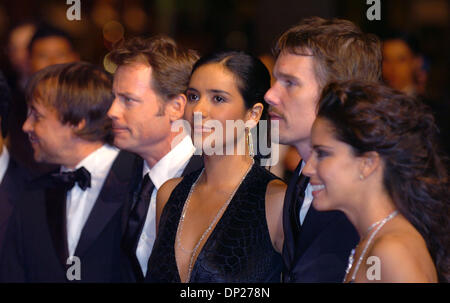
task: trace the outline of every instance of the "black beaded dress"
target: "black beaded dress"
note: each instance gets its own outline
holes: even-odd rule
[[[270,237],[266,219],[265,202],[266,189],[269,182],[278,178],[256,163],[251,168],[201,250],[193,266],[189,282],[199,282],[203,283],[216,282],[247,282],[251,283],[262,282],[280,282],[282,263],[281,255],[274,250]],[[181,282],[179,275],[175,257],[175,244],[177,229],[185,201],[193,184],[202,170],[198,170],[184,177],[182,181],[175,187],[161,215],[159,230],[148,264],[146,282]]]

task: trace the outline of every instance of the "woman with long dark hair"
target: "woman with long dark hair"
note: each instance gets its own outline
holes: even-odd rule
[[[204,169],[184,177],[168,181],[158,191],[156,211],[158,233],[148,265],[147,281],[152,282],[279,282],[281,271],[281,252],[283,240],[282,219],[282,208],[286,185],[258,163],[259,155],[251,156],[256,144],[255,135],[252,140],[251,129],[258,127],[259,121],[266,119],[266,104],[263,96],[270,86],[270,74],[261,61],[243,52],[220,52],[201,58],[194,66],[186,94],[187,102],[185,117],[191,123],[194,145],[203,151]],[[236,123],[237,127],[226,127],[229,122]]]
[[[360,236],[360,241],[350,256],[345,282],[433,282],[450,280],[449,246],[449,187],[446,167],[438,152],[436,144],[436,128],[434,120],[427,107],[419,101],[379,84],[356,82],[333,84],[325,89],[319,103],[318,114],[312,130],[312,140],[313,154],[303,170],[309,176],[313,187],[313,206],[319,210],[342,210],[356,228]]]

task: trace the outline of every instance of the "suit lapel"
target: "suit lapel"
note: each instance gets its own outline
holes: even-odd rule
[[[294,226],[297,230],[297,231],[301,232],[302,226],[301,222],[300,221],[300,211],[303,205],[305,197],[305,194],[306,188],[309,182],[309,178],[302,174],[300,174],[296,187],[296,190],[294,190],[294,197],[293,195],[294,202],[293,204],[294,208],[292,213],[293,217],[292,218],[292,222],[295,223]]]
[[[11,175],[13,168],[13,164],[11,160],[12,159],[10,159],[2,181],[1,180],[0,187],[0,201],[7,200],[9,200],[9,188],[13,185],[10,179],[12,179],[11,176]]]
[[[122,224],[122,235],[124,235],[127,227],[127,225],[131,211],[138,197],[139,190],[142,179],[142,175],[144,162],[142,158],[138,157],[134,164],[134,178],[135,182],[133,182],[132,189],[128,194],[127,201],[125,205],[125,210],[123,211]],[[134,243],[130,244],[125,242],[123,236],[122,241],[122,246],[127,253],[129,258],[129,265],[131,268],[132,274],[137,281],[142,281],[144,278],[140,265],[135,253],[138,243],[139,239]],[[189,160],[185,168],[182,173],[182,176],[184,176],[199,169],[203,166],[203,160],[201,156],[197,155],[193,155]]]
[[[54,248],[61,264],[65,267],[69,253],[68,252],[67,234],[66,227],[66,191],[62,187],[58,188],[51,188],[45,189],[45,197],[46,205],[47,221]]]
[[[121,207],[125,201],[127,197],[132,167],[132,163],[131,154],[122,152],[121,151],[114,162],[91,212],[82,231],[75,253],[76,256],[81,257],[100,235],[106,226]]]
[[[129,216],[134,205],[136,201],[139,187],[142,179],[144,160],[140,157],[136,156],[133,164],[132,175],[132,180],[133,180],[130,184],[130,190],[128,191],[126,200],[124,206],[124,210],[122,213],[121,227],[122,235],[124,235],[126,230]]]
[[[0,228],[7,224],[6,222],[11,214],[13,208],[12,199],[12,195],[16,193],[16,189],[12,175],[11,177],[12,171],[12,166],[13,164],[10,158],[8,166],[3,179],[0,184]],[[2,242],[0,238],[0,246]]]
[[[203,160],[201,156],[199,155],[193,155],[190,159],[188,163],[182,173],[182,176],[184,176],[199,169],[203,167]]]
[[[317,240],[318,235],[320,235],[323,229],[327,227],[334,219],[338,213],[335,211],[318,211],[311,205],[304,220],[302,227],[301,234],[299,238],[300,240],[297,246],[296,255],[298,258],[311,246],[313,242]]]
[[[30,177],[27,171],[23,168],[11,157],[10,157],[7,169],[3,178],[0,184],[0,218],[5,218],[7,218],[7,216],[12,209],[15,198],[17,198],[17,195],[23,191],[25,187],[29,185]],[[0,219],[0,225],[3,221]]]
[[[284,243],[283,252],[283,256],[287,256],[287,260],[293,260],[295,248],[295,238],[294,232],[297,228],[295,223],[292,219],[295,213],[296,209],[296,199],[295,195],[297,182],[301,167],[302,161],[300,161],[291,178],[288,185],[287,191],[285,196],[283,216],[283,223],[285,236]]]

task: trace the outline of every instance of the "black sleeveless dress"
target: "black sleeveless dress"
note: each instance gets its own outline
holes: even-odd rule
[[[262,167],[257,164],[254,164],[236,192],[230,203],[207,240],[199,254],[193,267],[189,282],[225,282],[229,283],[240,282],[280,282],[282,263],[281,255],[274,250],[270,237],[266,219],[265,202],[265,197],[267,185],[270,181],[278,178]],[[146,282],[181,282],[177,268],[174,249],[177,230],[184,204],[191,188],[201,171],[201,169],[184,177],[182,181],[175,187],[161,215],[159,230],[148,264]]]

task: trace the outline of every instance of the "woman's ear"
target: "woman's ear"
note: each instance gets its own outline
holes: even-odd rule
[[[252,108],[247,111],[246,118],[245,126],[250,129],[256,126],[258,123],[261,117],[264,107],[265,106],[261,103],[255,103]]]
[[[186,96],[184,94],[180,94],[170,100],[165,106],[165,112],[168,116],[170,120],[170,122],[173,122],[182,118],[184,114],[185,107],[187,100]]]
[[[371,151],[363,154],[360,158],[360,179],[363,180],[380,171],[382,162],[380,156],[377,152],[373,151]]]

